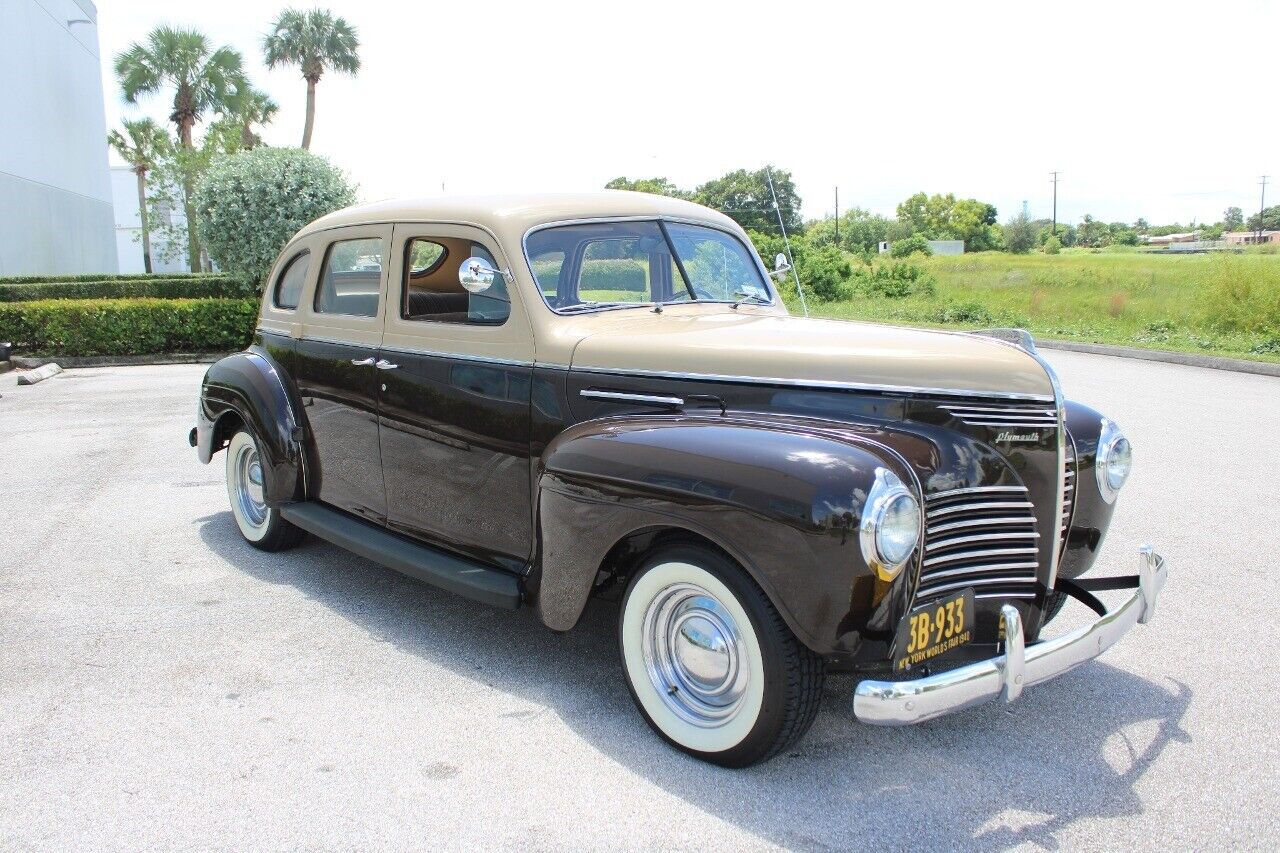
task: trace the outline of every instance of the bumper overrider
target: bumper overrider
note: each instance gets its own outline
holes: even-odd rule
[[[856,687],[852,708],[858,721],[878,725],[910,725],[1000,698],[1009,703],[1018,698],[1025,687],[1048,681],[1096,657],[1117,642],[1133,625],[1150,621],[1167,575],[1164,560],[1147,545],[1140,549],[1139,575],[1122,580],[1124,588],[1137,587],[1123,604],[1106,612],[1081,582],[1060,589],[1103,612],[1099,620],[1065,635],[1025,646],[1020,612],[1006,604],[1000,613],[1006,645],[1002,655],[935,675],[913,680],[897,681],[863,680]],[[1112,578],[1095,588],[1118,588]]]

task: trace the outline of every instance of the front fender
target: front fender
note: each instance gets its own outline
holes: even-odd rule
[[[878,466],[889,469],[914,488],[915,479],[896,453],[868,438],[825,435],[803,429],[720,417],[678,416],[617,417],[586,422],[566,430],[548,448],[539,468],[540,577],[532,598],[543,621],[554,630],[567,630],[577,622],[605,558],[616,543],[634,533],[663,528],[683,529],[709,539],[740,563],[767,594],[794,633],[809,647],[822,654],[837,649],[839,638],[877,621],[890,625],[909,597],[906,571],[893,584],[877,580],[862,556],[857,527]]]
[[[1065,408],[1065,422],[1075,449],[1076,470],[1075,483],[1075,505],[1071,517],[1066,547],[1059,569],[1059,576],[1069,579],[1079,577],[1092,567],[1110,524],[1115,505],[1104,500],[1099,489],[1095,472],[1098,445],[1103,417],[1098,411],[1080,403],[1067,400]]]
[[[267,503],[274,504],[301,499],[306,492],[303,429],[297,414],[300,409],[278,364],[264,351],[253,349],[225,357],[212,365],[205,374],[202,384],[197,426],[196,446],[199,460],[206,464],[231,436],[230,424],[238,421],[248,426],[258,441],[259,450],[268,471],[265,484]]]

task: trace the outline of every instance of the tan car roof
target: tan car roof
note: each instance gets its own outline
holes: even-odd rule
[[[447,196],[428,198],[387,200],[352,206],[322,217],[301,230],[299,236],[330,228],[362,224],[405,222],[450,222],[472,224],[486,228],[501,239],[519,241],[530,228],[551,222],[586,219],[654,216],[702,221],[735,231],[741,230],[732,219],[714,210],[688,201],[645,193],[615,190],[593,192],[478,196]]]

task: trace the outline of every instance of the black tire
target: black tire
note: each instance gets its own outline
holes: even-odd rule
[[[228,494],[234,520],[241,535],[253,547],[270,552],[281,551],[296,546],[303,537],[303,531],[282,518],[278,507],[268,506],[260,500],[266,470],[259,461],[257,440],[249,430],[242,428],[232,438],[227,448],[226,470]],[[256,480],[253,480],[250,470],[256,465]]]
[[[817,714],[825,681],[825,662],[796,638],[762,590],[740,567],[716,551],[697,545],[664,546],[648,557],[629,581],[619,615],[619,639],[623,671],[634,702],[647,723],[667,742],[691,756],[725,767],[743,767],[765,761],[798,741],[809,729]],[[646,630],[647,624],[666,625],[657,614],[676,594],[690,596],[682,625],[694,621],[687,615],[707,612],[696,606],[708,596],[680,591],[690,587],[702,590],[724,608],[712,614],[731,616],[738,656],[714,657],[713,670],[721,660],[737,660],[730,672],[748,671],[742,697],[727,720],[699,726],[680,718],[672,703],[683,704],[696,693],[663,687],[669,684],[690,684],[686,681],[665,681],[645,663],[646,637],[676,636],[669,659],[673,662],[682,658],[674,649],[692,650],[693,660],[703,661],[704,646],[687,643],[684,632]],[[758,668],[750,660],[759,649]],[[649,659],[668,659],[656,651]],[[733,601],[719,601],[726,592]],[[736,624],[745,613],[746,625]],[[763,673],[758,686],[753,676]]]
[[[1064,593],[1056,591],[1050,591],[1046,598],[1043,614],[1042,625],[1048,625],[1052,620],[1058,616],[1069,598],[1069,596]]]

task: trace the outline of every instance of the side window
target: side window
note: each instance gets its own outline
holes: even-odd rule
[[[274,292],[273,303],[277,308],[292,310],[297,308],[309,266],[309,252],[304,250],[291,259],[277,280]]]
[[[362,238],[335,242],[329,246],[316,290],[314,312],[365,317],[377,317],[382,262],[382,240],[378,238]]]
[[[497,269],[498,265],[489,251],[482,245],[466,239],[415,237],[406,242],[401,312],[402,318],[413,321],[442,322],[472,325],[502,325],[510,314],[510,301],[505,278],[499,274],[488,289],[478,293],[469,292],[460,284],[458,272],[461,264],[470,257],[479,257],[492,268]]]

